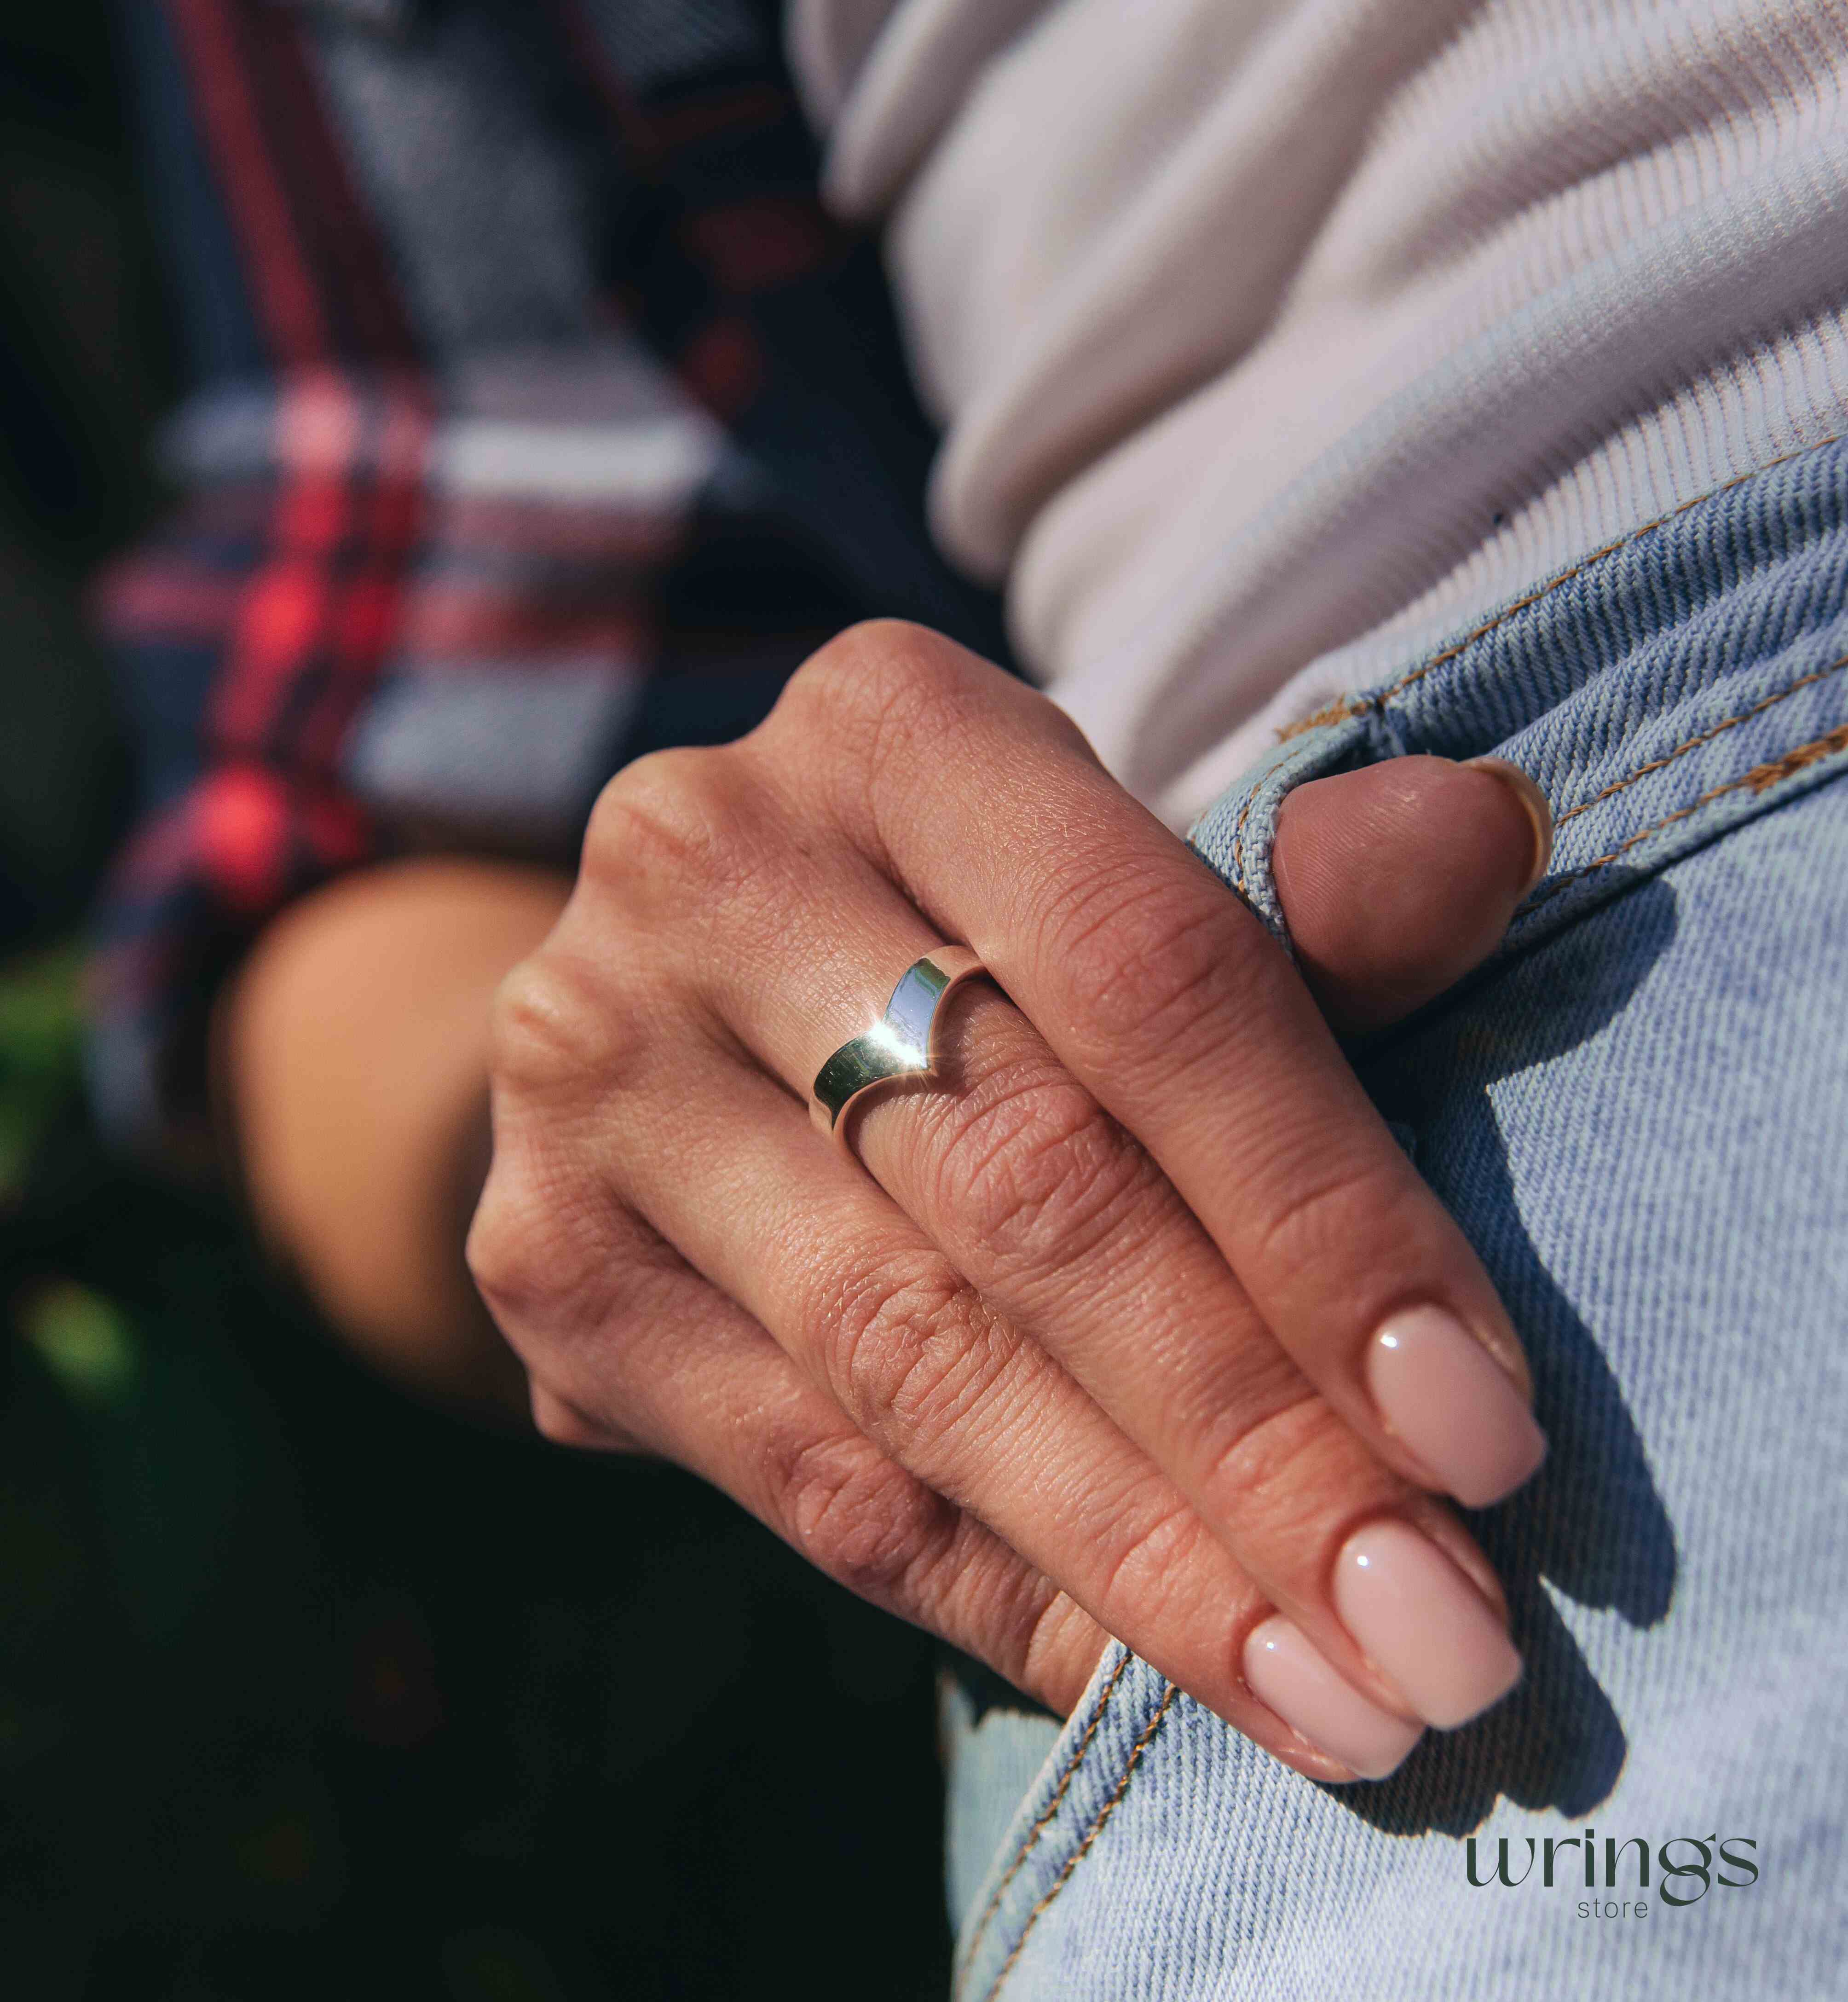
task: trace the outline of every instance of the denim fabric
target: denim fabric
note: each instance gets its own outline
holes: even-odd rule
[[[971,1910],[995,1852],[1008,1833],[1019,1804],[1032,1785],[1060,1731],[1057,1721],[1044,1713],[1000,1707],[978,1709],[965,1686],[952,1674],[940,1677],[940,1735],[944,1756],[947,1792],[954,1807],[947,1818],[945,1871],[950,1910],[955,1915]]]
[[[1113,1650],[960,1912],[959,1996],[985,1998],[1285,1998],[1818,1997],[1842,1995],[1848,1633],[1848,449],[1831,445],[1738,483],[1592,558],[1372,693],[1312,719],[1200,820],[1192,839],[1216,870],[1281,933],[1268,858],[1278,804],[1304,779],[1398,754],[1506,755],[1539,780],[1559,818],[1553,862],[1490,965],[1411,1025],[1356,1054],[1367,1086],[1477,1247],[1526,1340],[1552,1456],[1530,1490],[1473,1522],[1507,1584],[1528,1674],[1510,1700],[1461,1732],[1431,1735],[1387,1782],[1320,1788],[1272,1763],[1132,1656]],[[974,1743],[953,1760],[952,1818],[979,1792]],[[1582,1846],[1545,1850],[1595,1829],[1595,1888],[1586,1888]],[[1638,1917],[1639,1837],[1649,1846],[1648,1913]]]

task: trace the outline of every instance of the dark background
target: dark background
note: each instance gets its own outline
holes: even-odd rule
[[[173,360],[99,0],[6,11],[0,58],[0,1990],[21,2002],[271,2002],[373,1995],[492,2002],[770,1994],[940,1996],[947,1980],[929,1643],[825,1584],[727,1503],[668,1470],[570,1456],[423,1412],[364,1374],[260,1263],[225,1205],[110,1160],[89,1129],[80,1087],[78,986],[82,914],[133,802],[103,664],[84,633],[81,594],[93,566],[159,511],[146,437],[173,393]]]

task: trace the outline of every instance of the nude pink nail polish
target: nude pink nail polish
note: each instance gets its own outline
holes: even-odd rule
[[[1521,1676],[1522,1660],[1498,1616],[1457,1568],[1422,1533],[1403,1520],[1389,1519],[1370,1525],[1349,1538],[1337,1558],[1332,1590],[1336,1611],[1362,1652],[1428,1723],[1445,1729],[1460,1725],[1505,1695]]]
[[[1499,1500],[1530,1479],[1546,1456],[1546,1439],[1521,1392],[1485,1348],[1449,1312],[1424,1305],[1394,1315],[1369,1345],[1364,1369],[1368,1390],[1385,1425],[1447,1491],[1468,1506],[1481,1507]]]
[[[1422,1735],[1422,1725],[1379,1707],[1349,1685],[1293,1622],[1279,1613],[1264,1621],[1248,1636],[1243,1651],[1244,1678],[1254,1694],[1311,1744],[1366,1779],[1381,1779],[1397,1768]]]

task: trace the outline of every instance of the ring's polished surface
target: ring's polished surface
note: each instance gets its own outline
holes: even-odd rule
[[[811,1114],[818,1126],[849,1153],[843,1117],[862,1093],[892,1079],[926,1076],[937,1054],[932,1038],[945,1000],[963,981],[987,972],[980,959],[967,947],[943,945],[916,961],[898,980],[880,1024],[842,1046],[821,1068],[811,1090]]]

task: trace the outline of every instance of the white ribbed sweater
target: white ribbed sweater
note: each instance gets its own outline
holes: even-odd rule
[[[795,0],[791,51],[814,116],[829,131],[827,193],[846,214],[887,218],[887,248],[922,392],[947,426],[932,492],[933,525],[952,556],[1006,586],[1021,652],[1124,782],[1180,825],[1240,770],[1279,725],[1413,657],[1419,649],[1610,540],[1774,458],[1848,431],[1848,0]]]

